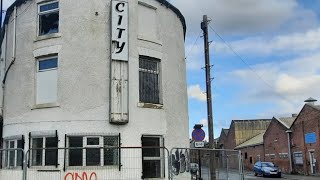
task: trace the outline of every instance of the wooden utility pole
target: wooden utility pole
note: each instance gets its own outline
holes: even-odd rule
[[[207,15],[203,15],[203,21],[201,24],[201,28],[203,31],[204,42],[205,58],[206,81],[206,85],[207,105],[208,123],[209,143],[209,147],[210,149],[214,149],[214,137],[212,109],[212,103],[211,84],[211,67],[210,60],[208,34],[208,20]],[[216,180],[215,163],[215,153],[210,153],[210,179],[212,180]]]

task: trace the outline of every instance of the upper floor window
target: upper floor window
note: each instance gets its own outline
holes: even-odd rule
[[[149,103],[160,104],[160,80],[159,75],[160,70],[159,66],[160,62],[158,59],[144,56],[140,56],[139,59],[139,96],[140,102]]]
[[[59,31],[59,2],[57,1],[52,1],[54,2],[42,3],[44,4],[39,4],[38,9],[39,28],[39,32],[38,35],[40,36],[49,34],[54,33],[58,33]]]
[[[36,79],[37,77],[36,88],[36,104],[40,104],[55,103],[57,99],[57,86],[58,66],[58,58],[55,56],[51,56],[53,57],[49,57],[38,59],[37,64],[37,72]]]

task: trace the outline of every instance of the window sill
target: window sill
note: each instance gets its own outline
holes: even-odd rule
[[[60,38],[61,37],[61,33],[53,33],[51,34],[44,35],[40,36],[37,36],[34,41],[35,42],[44,40],[56,38]]]
[[[39,109],[50,108],[55,108],[60,107],[58,103],[47,103],[45,104],[37,104],[33,106],[31,110]]]
[[[159,104],[147,103],[139,102],[137,106],[141,108],[145,108],[156,109],[163,109],[163,104]]]

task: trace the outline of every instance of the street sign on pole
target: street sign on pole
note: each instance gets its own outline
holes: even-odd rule
[[[194,142],[195,148],[203,148],[205,144],[202,140],[201,142]]]
[[[200,142],[204,140],[205,138],[205,132],[201,129],[194,129],[192,133],[192,139],[197,142]]]

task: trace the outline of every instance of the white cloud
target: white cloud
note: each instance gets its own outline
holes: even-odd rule
[[[309,97],[320,98],[320,64],[318,60],[320,59],[320,53],[313,55],[299,58],[279,63],[279,62],[266,63],[257,65],[252,67],[255,71],[255,72],[246,69],[238,70],[232,72],[228,83],[236,83],[244,88],[239,93],[239,102],[263,104],[271,103],[276,105],[271,109],[270,108],[271,115],[297,113],[303,104],[303,101]]]
[[[199,122],[199,124],[201,124],[205,127],[209,126],[208,125],[208,123],[207,119],[201,119]]]
[[[212,18],[212,24],[216,27],[218,31],[224,34],[243,34],[264,32],[276,29],[280,29],[282,25],[290,20],[299,18],[299,22],[312,22],[316,17],[312,11],[308,11],[299,7],[296,0],[254,0],[177,0],[173,0],[172,2],[176,7],[180,9],[186,18],[189,29],[192,32],[200,30],[200,23],[204,14],[206,14]],[[313,23],[305,23],[305,25],[309,27],[313,25]]]
[[[191,98],[201,101],[206,101],[206,97],[207,98],[205,93],[206,92],[202,90],[199,84],[195,85],[193,85],[188,87],[188,97]]]
[[[271,38],[269,37],[265,37],[261,36],[252,38],[248,38],[231,42],[229,43],[236,52],[241,53],[250,53],[251,55],[256,54],[262,55],[278,53],[291,54],[295,54],[311,52],[318,51],[320,50],[320,27],[315,29],[311,29],[305,32],[287,34],[285,35],[279,35]],[[215,50],[221,53],[230,52],[223,43],[219,42],[215,42],[213,45]]]

